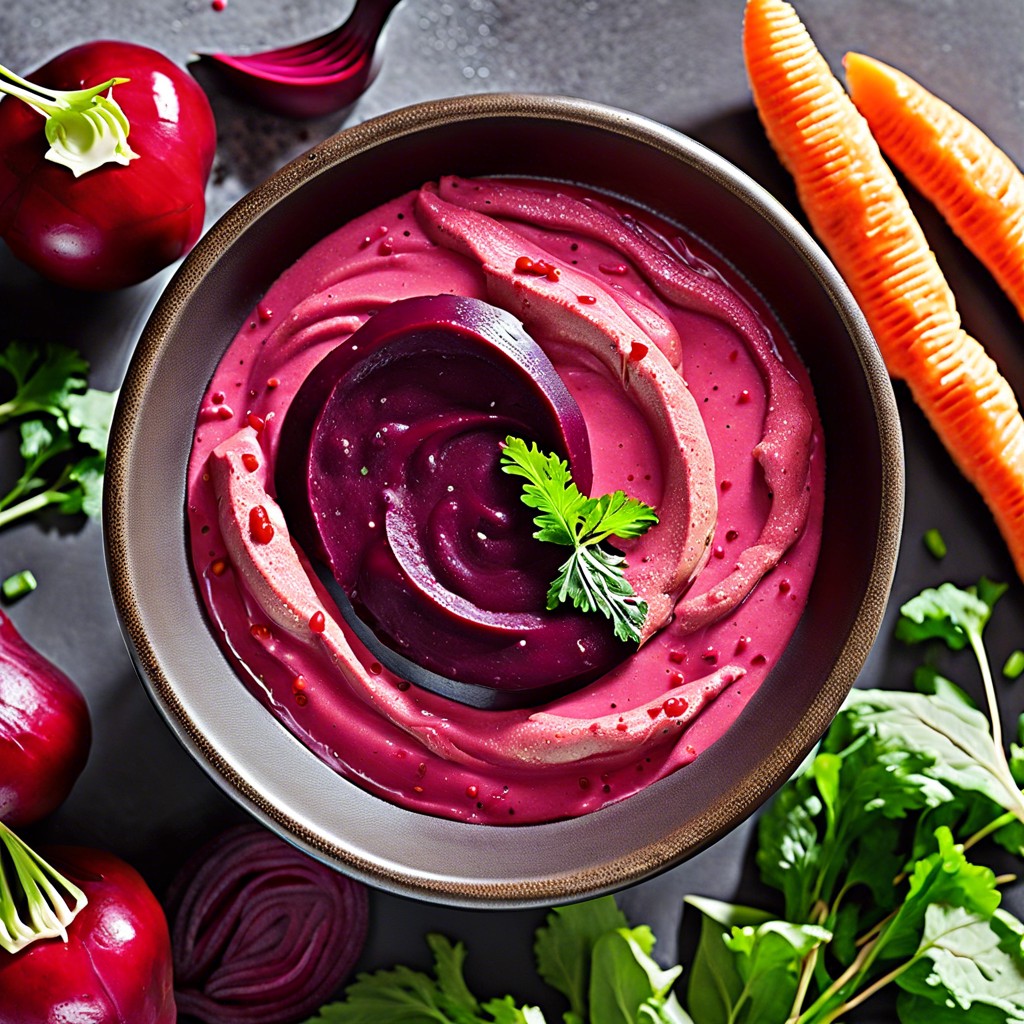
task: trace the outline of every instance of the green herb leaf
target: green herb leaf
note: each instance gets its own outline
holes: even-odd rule
[[[13,341],[0,354],[0,370],[6,370],[14,379],[15,391],[13,396],[0,403],[0,425],[10,419],[36,413],[47,413],[56,419],[61,430],[67,429],[66,413],[69,395],[85,387],[88,364],[76,351],[63,345],[48,344],[41,354],[39,348],[20,341]]]
[[[568,464],[556,455],[542,453],[534,442],[530,447],[522,439],[509,436],[500,458],[503,472],[524,478],[522,502],[539,513],[534,519],[537,540],[575,548],[571,556],[563,563],[546,596],[549,611],[569,602],[580,611],[601,613],[612,622],[615,634],[620,640],[638,642],[647,612],[646,602],[638,601],[624,573],[625,557],[600,546],[611,537],[632,538],[640,536],[659,520],[650,506],[619,491],[594,498],[584,497],[572,481]]]
[[[608,932],[627,927],[628,923],[612,897],[607,896],[577,904],[554,908],[548,915],[545,924],[536,931],[534,949],[538,972],[541,978],[567,998],[570,1005],[570,1013],[580,1020],[586,1019],[588,1008],[588,996],[593,948],[602,935]]]
[[[87,364],[77,352],[63,346],[34,347],[13,341],[0,354],[0,368],[13,378],[14,394],[0,405],[0,424],[17,418],[23,467],[20,475],[6,494],[0,497],[0,526],[52,506],[64,514],[82,513],[97,519],[101,511],[106,445],[117,394],[86,387]]]
[[[463,969],[466,952],[462,943],[453,943],[439,934],[427,934],[427,941],[435,959],[433,976],[403,966],[362,974],[346,989],[345,1000],[324,1005],[306,1024],[380,1024],[384,1021],[398,1024],[545,1024],[543,1015],[536,1007],[517,1007],[510,997],[496,1000],[481,1006],[465,984]]]
[[[903,1024],[959,1024],[968,1020],[973,1024],[1024,1024],[1024,958],[1021,954],[1021,944],[1024,934],[1021,923],[1005,912],[997,911],[990,916],[974,913],[962,907],[933,904],[927,908],[920,946],[914,961],[896,980],[902,991],[898,1004],[899,1017]]]
[[[989,919],[1000,903],[1000,894],[996,886],[994,873],[987,867],[969,862],[961,847],[955,843],[949,830],[943,826],[935,832],[938,851],[916,862],[909,876],[909,887],[903,902],[880,935],[876,955],[880,958],[904,958],[912,955],[920,945],[926,915],[933,904],[942,904],[949,907],[959,907],[973,914]]]
[[[621,928],[606,932],[598,938],[593,948],[589,998],[591,1024],[638,1024],[642,1021],[656,1021],[673,985],[682,970],[679,966],[664,970],[651,958],[655,938],[649,928],[643,925],[633,929]]]

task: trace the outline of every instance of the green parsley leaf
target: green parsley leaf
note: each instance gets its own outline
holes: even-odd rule
[[[0,424],[16,419],[20,438],[19,450],[23,463],[20,475],[5,495],[0,496],[0,526],[50,507],[64,514],[83,513],[95,519],[100,515],[107,440],[117,395],[85,386],[88,364],[75,350],[56,344],[44,348],[14,341],[0,352],[0,369],[13,379],[14,393],[0,404]]]
[[[54,344],[47,345],[41,358],[37,346],[14,340],[0,354],[0,370],[5,370],[14,378],[15,394],[0,404],[0,425],[10,419],[36,413],[47,413],[54,417],[62,431],[67,429],[67,404],[70,394],[85,387],[88,364],[76,351],[65,346]]]
[[[529,446],[521,438],[507,436],[500,463],[504,473],[524,478],[522,502],[539,513],[534,519],[536,540],[575,548],[572,554],[562,565],[546,596],[548,611],[568,602],[582,612],[599,612],[611,621],[616,637],[626,642],[638,642],[647,612],[647,603],[635,599],[635,592],[624,575],[625,557],[600,545],[611,537],[636,538],[659,521],[654,509],[620,490],[595,498],[582,495],[572,480],[568,464],[556,455],[541,452],[535,442]]]

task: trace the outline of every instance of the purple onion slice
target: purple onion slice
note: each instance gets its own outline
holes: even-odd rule
[[[174,958],[175,998],[179,1012],[211,1024],[290,1024],[305,1018],[335,994],[351,972],[365,944],[368,924],[368,892],[365,886],[325,866],[254,823],[227,830],[204,847],[184,865],[169,891],[167,902]]]

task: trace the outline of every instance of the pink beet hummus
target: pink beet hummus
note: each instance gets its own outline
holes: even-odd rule
[[[824,473],[820,426],[806,374],[773,316],[751,287],[702,243],[649,214],[570,186],[447,178],[389,202],[326,237],[275,282],[233,340],[203,397],[189,470],[188,519],[192,562],[203,599],[221,644],[253,695],[312,751],[355,784],[412,810],[482,824],[526,824],[578,816],[624,798],[691,762],[729,727],[776,663],[795,629],[809,592],[820,542]],[[616,544],[627,556],[627,578],[648,607],[640,644],[597,679],[539,706],[483,711],[428,691],[383,668],[346,624],[289,526],[277,488],[280,432],[294,397],[315,366],[377,312],[399,299],[448,294],[483,300],[517,317],[553,365],[585,418],[593,469],[593,495],[621,490],[655,507],[660,521],[643,536]],[[521,256],[552,272],[523,272]]]

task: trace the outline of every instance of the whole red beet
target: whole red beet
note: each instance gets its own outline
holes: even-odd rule
[[[110,853],[75,847],[56,847],[40,851],[52,865],[87,892],[88,903],[68,928],[68,943],[56,938],[36,941],[15,955],[0,951],[0,1024],[175,1024],[172,957],[167,922],[160,904],[135,869]]]
[[[204,223],[206,186],[216,146],[216,129],[210,105],[200,85],[183,69],[154,49],[127,42],[98,40],[70,48],[27,77],[37,86],[53,90],[76,90],[94,87],[114,78],[129,79],[115,87],[113,95],[130,123],[128,143],[137,156],[125,166],[110,163],[76,177],[71,170],[44,158],[49,145],[40,113],[12,96],[0,102],[0,232],[16,257],[57,283],[83,289],[110,290],[143,281],[186,253],[197,240]]]
[[[72,680],[22,638],[7,615],[0,611],[0,819],[12,828],[30,824],[49,814],[64,800],[85,764],[91,741],[91,725],[86,700]]]

